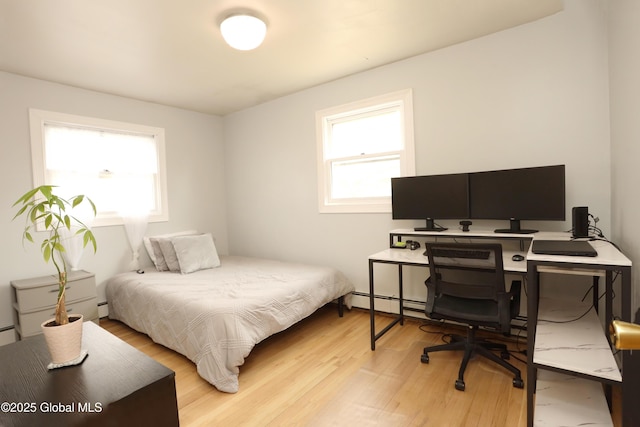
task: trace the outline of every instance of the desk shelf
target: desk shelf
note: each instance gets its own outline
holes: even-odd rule
[[[543,371],[538,375],[534,427],[561,426],[575,426],[606,427],[613,426],[607,403],[600,383],[584,379],[549,371]]]
[[[532,240],[535,234],[505,233],[497,233],[492,230],[485,230],[477,228],[464,233],[461,229],[452,229],[441,231],[416,231],[412,229],[395,229],[390,231],[390,237],[405,236],[419,236],[424,237],[428,236],[433,237],[445,237],[485,239],[501,239]]]
[[[539,367],[549,367],[577,374],[600,381],[615,383],[619,383],[623,380],[618,366],[598,317],[591,305],[574,301],[555,299],[541,298],[538,315],[533,363]]]

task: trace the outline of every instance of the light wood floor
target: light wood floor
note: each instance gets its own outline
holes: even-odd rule
[[[152,341],[147,337],[116,321],[102,319],[99,325],[176,372],[176,384],[180,423],[184,427],[222,425],[247,426],[354,426],[517,427],[526,426],[526,389],[513,388],[511,373],[479,357],[472,359],[465,374],[466,392],[457,391],[454,387],[461,356],[460,352],[431,353],[429,364],[422,364],[419,359],[424,346],[441,343],[442,333],[459,333],[455,326],[434,326],[420,327],[421,322],[411,320],[395,327],[378,341],[374,352],[370,350],[368,311],[356,309],[346,312],[343,318],[338,318],[335,306],[327,306],[293,327],[258,344],[240,369],[240,391],[235,394],[222,393],[197,375],[195,365],[184,357]],[[511,362],[521,369],[526,384],[526,364],[512,357]],[[510,349],[517,350],[517,343],[509,343]],[[388,320],[381,316],[379,322]]]

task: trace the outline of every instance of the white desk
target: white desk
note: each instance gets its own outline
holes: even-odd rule
[[[475,230],[467,232],[457,229],[446,230],[441,232],[425,231],[417,231],[410,229],[394,229],[389,232],[390,246],[394,243],[394,239],[406,236],[436,239],[440,237],[455,239],[475,239],[510,240],[529,241],[534,238],[534,234],[497,233],[490,230]],[[535,233],[535,235],[543,235],[548,237],[548,239],[560,239],[565,233],[546,232],[542,233]]]
[[[425,248],[423,244],[417,250],[389,248],[369,256],[369,288],[371,335],[371,349],[375,351],[375,342],[395,325],[404,323],[403,269],[404,266],[416,266],[428,268],[428,259],[424,254]],[[398,229],[390,231],[390,246],[396,241],[404,237],[436,239],[441,238],[454,239],[506,239],[520,241],[521,250],[504,250],[503,255],[503,267],[505,272],[523,275],[527,273],[526,261],[512,261],[512,255],[519,254],[525,257],[529,242],[534,238],[532,234],[495,233],[487,230],[482,230],[470,232],[463,232],[459,230],[448,230],[441,232],[417,231],[406,229]],[[377,263],[398,265],[398,288],[399,314],[388,324],[380,332],[376,333],[375,318],[375,291],[374,266]],[[551,238],[560,236],[559,233],[546,234]]]
[[[377,253],[370,255],[368,259],[374,262],[398,264],[413,265],[428,267],[428,261],[426,255],[424,255],[425,248],[422,245],[418,250],[402,249],[398,249],[392,248],[383,250]],[[523,274],[527,272],[527,266],[526,259],[523,261],[515,261],[511,259],[514,255],[519,254],[526,257],[527,251],[523,251],[507,250],[503,250],[503,265],[505,272]]]
[[[620,302],[621,320],[632,321],[631,261],[611,244],[604,241],[590,241],[598,253],[597,257],[582,257],[533,254],[530,250],[531,240],[569,240],[570,234],[558,232],[540,232],[533,234],[506,234],[483,231],[464,232],[457,230],[438,232],[419,232],[399,229],[390,231],[390,245],[406,236],[432,239],[507,239],[520,241],[520,251],[505,250],[503,256],[504,272],[527,275],[527,346],[527,427],[554,425],[577,425],[581,422],[596,422],[592,425],[611,425],[610,416],[601,413],[596,416],[597,409],[608,409],[607,402],[602,396],[600,385],[622,384],[622,414],[624,427],[640,427],[640,405],[632,400],[640,389],[640,352],[622,351],[622,363],[625,368],[623,376],[613,356],[607,334],[602,328],[599,318],[593,311],[579,321],[564,323],[538,322],[544,320],[574,319],[586,311],[586,307],[563,302],[559,307],[557,301],[540,299],[539,273],[592,275],[596,286],[598,277],[605,277],[605,325],[609,325],[612,319],[614,273],[621,284]],[[396,324],[404,324],[403,291],[403,266],[429,267],[423,244],[420,249],[386,249],[368,257],[371,331],[371,349],[375,351],[375,342]],[[377,334],[375,327],[375,300],[374,267],[378,263],[398,265],[399,314]],[[510,258],[516,253],[526,255],[526,261],[515,262]],[[597,306],[597,285],[592,305]],[[576,392],[567,391],[572,387],[578,388]],[[577,400],[587,400],[582,406]]]

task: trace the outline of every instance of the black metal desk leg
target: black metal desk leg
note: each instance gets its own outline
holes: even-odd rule
[[[612,271],[608,269],[605,274],[606,279],[605,280],[605,325],[609,325],[613,319],[613,286]],[[608,333],[607,335],[608,339],[609,337]]]
[[[370,318],[371,340],[371,351],[375,350],[375,313],[374,282],[374,274],[373,261],[369,259],[369,287],[370,309]]]
[[[599,313],[599,278],[598,276],[594,276],[592,281],[593,285],[592,291],[593,293],[592,297],[593,305],[595,309],[596,313]]]
[[[398,264],[399,271],[399,275],[398,279],[399,287],[399,311],[400,325],[404,325],[404,313],[403,292],[403,275],[402,264]]]
[[[527,427],[533,427],[534,413],[534,396],[536,388],[536,378],[537,370],[533,364],[533,360],[535,344],[535,336],[537,323],[539,299],[539,274],[537,271],[537,264],[529,262],[527,269],[528,270],[527,277],[528,288],[527,299],[527,382],[526,386],[527,392]]]
[[[640,351],[623,350],[622,353],[624,372],[622,387],[622,427],[634,427],[640,425],[640,407],[637,400],[637,392],[640,388]],[[621,291],[622,311],[621,316],[623,321],[632,322],[632,314],[631,271],[631,267],[624,267],[620,269],[621,281]]]
[[[613,319],[613,315],[612,302],[613,298],[612,281],[612,270],[606,270],[605,277],[605,323],[607,329]],[[610,411],[612,411],[612,388],[610,384],[604,384],[604,392],[607,403]],[[597,285],[598,277],[594,277],[594,286],[596,291],[598,289]],[[607,342],[611,345],[609,333],[606,334]],[[598,297],[595,294],[594,297]]]
[[[631,284],[631,267],[626,267],[620,270],[621,282],[621,297],[622,305],[621,316],[623,321],[630,322],[634,320],[632,316],[631,308],[633,304]]]

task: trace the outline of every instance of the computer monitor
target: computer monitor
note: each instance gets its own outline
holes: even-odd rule
[[[469,197],[468,174],[461,173],[459,174],[450,174],[392,178],[392,219],[417,219],[426,221],[426,227],[416,227],[415,231],[442,231],[447,229],[436,224],[435,219],[464,219],[469,218]]]
[[[538,230],[524,229],[520,228],[520,220],[565,220],[565,165],[560,165],[469,173],[470,217],[476,219],[510,220],[510,228],[495,230],[496,232],[513,233],[533,233]]]

